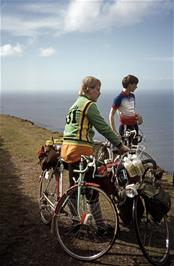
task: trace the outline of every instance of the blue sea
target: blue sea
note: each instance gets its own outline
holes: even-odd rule
[[[161,167],[166,171],[173,174],[174,168],[174,113],[173,115],[174,107],[174,99],[172,90],[164,90],[159,91],[155,90],[148,90],[145,92],[136,91],[136,108],[138,113],[142,114],[144,122],[140,127],[141,131],[143,132],[146,149],[147,152],[152,155]],[[53,92],[49,92],[48,94],[28,93],[3,93],[1,96],[1,101],[0,112],[4,114],[8,114],[29,120],[42,127],[48,128],[53,131],[59,131],[63,132],[65,121],[65,116],[68,108],[72,105],[76,98],[76,93],[61,92],[57,93]],[[108,121],[108,116],[113,99],[114,95],[115,96],[113,92],[108,93],[102,93],[97,103],[99,109],[103,117]],[[96,132],[95,139],[103,139],[103,137]],[[117,120],[116,123],[118,125]]]

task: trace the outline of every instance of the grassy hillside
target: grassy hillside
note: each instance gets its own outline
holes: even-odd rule
[[[40,147],[44,144],[46,139],[51,139],[52,137],[62,139],[61,133],[51,131],[37,126],[29,121],[7,115],[0,115],[0,197],[1,201],[0,208],[0,219],[1,223],[0,230],[0,250],[1,266],[21,266],[25,265],[42,266],[88,266],[89,262],[81,262],[73,259],[64,252],[60,246],[54,234],[50,234],[50,228],[44,225],[41,221],[39,211],[38,203],[41,167],[38,163],[37,154]],[[122,265],[137,266],[148,266],[147,262],[139,248],[133,231],[122,231],[116,243],[108,254],[93,263],[91,261],[90,266]],[[170,193],[172,200],[172,207],[169,216],[169,223],[171,235],[171,265],[174,265],[174,239],[173,235],[174,221],[174,208],[173,204],[174,192],[172,185],[172,177],[165,175],[163,179],[164,188]],[[68,175],[64,177],[64,185],[68,185]]]
[[[2,138],[0,141],[1,145],[3,149],[10,152],[11,156],[16,156],[19,158],[23,158],[29,160],[35,160],[37,152],[42,145],[44,145],[46,139],[57,138],[61,141],[62,135],[61,133],[55,132],[51,132],[50,130],[39,127],[34,124],[30,121],[15,117],[7,115],[2,115],[1,113],[0,118],[0,131]]]

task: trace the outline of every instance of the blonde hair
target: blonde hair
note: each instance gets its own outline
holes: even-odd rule
[[[79,94],[80,96],[87,95],[90,89],[91,87],[91,89],[96,87],[97,86],[101,87],[101,83],[99,79],[95,79],[97,78],[90,76],[85,77],[82,81],[81,84],[79,91]]]

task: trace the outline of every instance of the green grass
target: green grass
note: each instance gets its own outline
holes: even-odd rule
[[[1,137],[0,141],[1,149],[5,150],[10,152],[11,156],[22,158],[26,160],[35,160],[37,155],[37,153],[41,146],[45,144],[46,139],[56,138],[60,140],[60,143],[62,138],[62,133],[57,132],[53,132],[47,129],[42,128],[37,126],[31,122],[30,121],[19,118],[13,116],[5,115],[0,114],[0,129]]]

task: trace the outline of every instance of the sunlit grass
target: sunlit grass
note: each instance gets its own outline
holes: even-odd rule
[[[38,150],[39,150],[41,146],[45,144],[46,139],[51,139],[52,137],[60,140],[60,143],[62,138],[62,134],[58,132],[51,132],[50,130],[39,127],[33,124],[32,122],[18,118],[7,115],[0,115],[0,125],[1,139],[0,144],[1,142],[1,148],[6,150],[10,152],[12,156],[16,156],[27,160],[32,160],[36,158]]]

